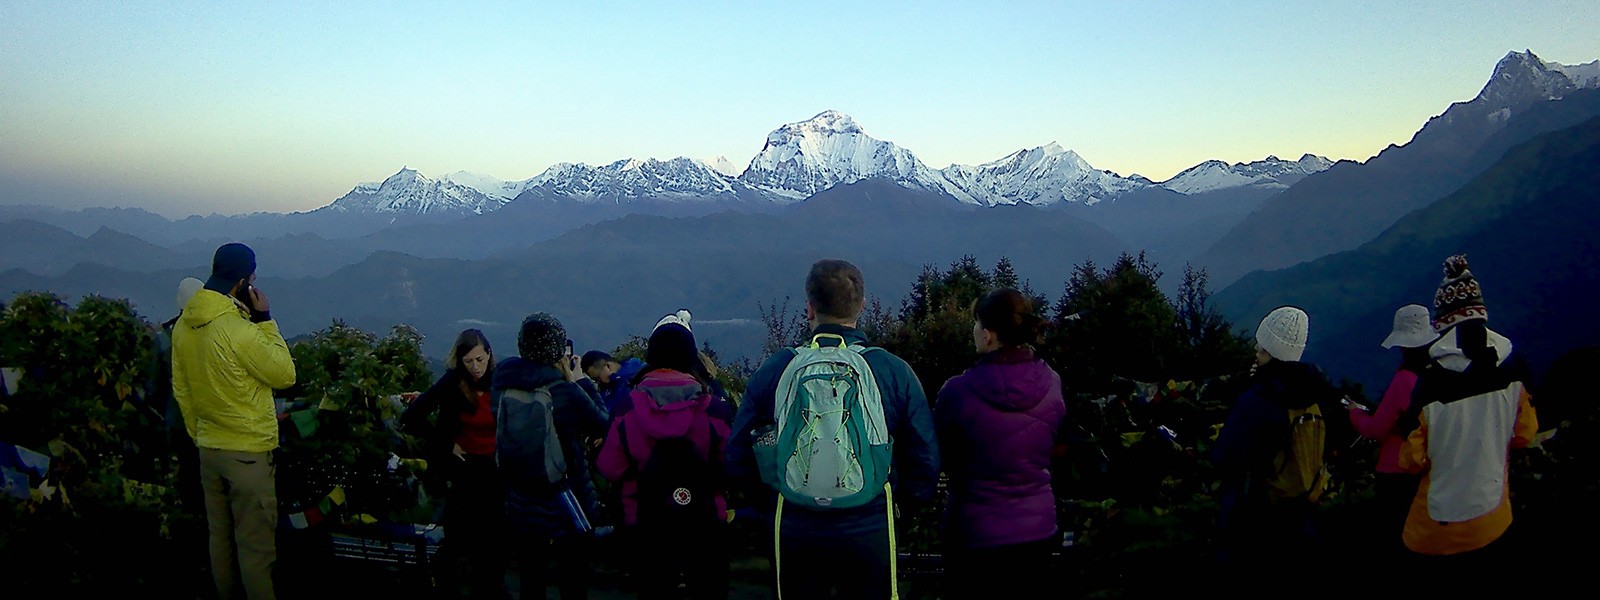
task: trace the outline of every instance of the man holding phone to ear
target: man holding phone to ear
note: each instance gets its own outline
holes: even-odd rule
[[[250,600],[275,598],[272,572],[276,554],[275,531],[278,520],[273,453],[280,439],[272,390],[293,386],[296,376],[289,350],[270,314],[267,296],[254,286],[256,265],[254,252],[245,244],[231,243],[217,248],[209,281],[186,304],[172,334],[173,395],[182,412],[185,427],[198,448],[209,533],[210,559],[214,583],[221,598],[232,598],[235,582],[241,582]]]

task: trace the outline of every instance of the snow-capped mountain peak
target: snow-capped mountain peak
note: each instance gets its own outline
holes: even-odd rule
[[[1193,194],[1221,189],[1251,185],[1264,187],[1281,188],[1287,187],[1309,175],[1329,168],[1334,163],[1326,158],[1305,153],[1301,158],[1295,161],[1285,161],[1271,154],[1263,160],[1246,163],[1229,164],[1219,160],[1207,160],[1181,172],[1158,185],[1183,194]]]
[[[702,161],[682,156],[665,161],[654,159],[623,159],[601,166],[567,163],[556,164],[528,182],[527,189],[540,195],[564,197],[584,202],[621,202],[645,198],[672,201],[729,199],[737,194],[732,179]]]
[[[995,161],[976,166],[952,165],[941,172],[960,193],[951,195],[971,197],[973,202],[986,205],[1007,204],[1029,204],[1044,205],[1069,202],[1097,203],[1148,184],[1107,171],[1097,170],[1074,151],[1065,149],[1055,141],[1043,146],[1020,150]]]
[[[731,178],[736,178],[742,173],[743,169],[734,164],[725,156],[718,155],[714,157],[700,160],[701,163],[719,173]]]
[[[1490,79],[1471,103],[1478,104],[1491,111],[1504,108],[1516,111],[1530,103],[1561,98],[1580,87],[1567,74],[1568,66],[1544,62],[1530,51],[1518,52],[1512,51],[1498,62]],[[1582,77],[1588,73],[1588,64],[1570,67],[1571,71]],[[1600,70],[1600,63],[1595,68]]]
[[[363,183],[356,186],[349,192],[329,205],[330,210],[357,212],[426,214],[456,213],[461,214],[479,214],[500,208],[511,199],[485,193],[449,179],[433,180],[408,167],[403,168],[380,183]]]
[[[808,120],[787,124],[774,131],[768,138],[769,142],[783,143],[788,137],[799,136],[858,134],[866,135],[864,131],[851,116],[832,109],[821,112]]]
[[[458,171],[445,176],[443,179],[478,191],[488,196],[502,198],[509,200],[513,199],[525,189],[529,180],[511,181],[506,181],[487,175],[465,171]]]
[[[783,125],[768,135],[764,146],[739,176],[739,180],[752,187],[785,197],[799,199],[835,185],[870,178],[885,178],[907,186],[944,191],[948,186],[939,172],[928,168],[910,152],[891,143],[870,137],[849,115],[829,109],[807,120]]]

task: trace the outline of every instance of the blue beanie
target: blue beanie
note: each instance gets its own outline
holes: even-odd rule
[[[218,248],[214,255],[211,275],[206,283],[205,288],[225,294],[229,293],[237,282],[252,275],[256,269],[256,258],[252,249],[241,243],[229,243]]]

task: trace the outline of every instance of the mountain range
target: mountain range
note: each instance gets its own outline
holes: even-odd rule
[[[1282,188],[1332,165],[1331,160],[1307,154],[1295,162],[1272,157],[1249,163],[1206,161],[1159,184],[1137,175],[1127,177],[1093,167],[1079,155],[1054,143],[1018,151],[990,163],[931,169],[907,149],[870,136],[851,116],[830,109],[804,121],[782,125],[767,136],[763,148],[740,171],[724,158],[708,161],[679,157],[664,161],[653,159],[622,159],[603,166],[561,163],[528,180],[508,181],[462,171],[434,180],[405,168],[382,182],[361,183],[321,211],[417,214],[483,214],[527,198],[583,203],[716,202],[780,205],[798,201],[836,185],[868,179],[887,180],[907,188],[946,194],[962,202],[982,206],[1026,204],[1043,206],[1064,203],[1097,204],[1136,190],[1161,187],[1185,194],[1248,186]]]
[[[987,265],[1006,256],[1035,289],[1053,298],[1075,265],[1145,250],[1170,274],[1186,263],[1209,270],[1217,306],[1245,332],[1275,303],[1299,303],[1313,315],[1312,357],[1329,370],[1378,386],[1387,357],[1370,339],[1402,300],[1427,304],[1442,256],[1465,250],[1490,293],[1508,293],[1494,322],[1550,356],[1600,333],[1580,319],[1575,327],[1523,307],[1568,306],[1527,292],[1494,292],[1490,282],[1549,295],[1593,292],[1592,241],[1594,195],[1587,152],[1600,112],[1600,61],[1575,66],[1550,64],[1525,51],[1508,53],[1477,97],[1448,106],[1403,145],[1391,146],[1368,161],[1331,161],[1314,155],[1240,163],[1207,161],[1162,182],[1095,169],[1074,152],[1052,142],[979,165],[931,169],[905,148],[868,136],[850,116],[831,111],[777,128],[742,170],[726,159],[624,159],[600,166],[560,163],[527,180],[506,181],[462,171],[433,179],[407,168],[380,182],[360,184],[328,207],[302,213],[168,219],[136,209],[64,210],[0,206],[0,299],[21,290],[52,290],[70,299],[90,292],[132,299],[152,320],[169,316],[172,284],[185,275],[203,276],[219,242],[245,240],[259,251],[262,279],[287,334],[306,333],[337,317],[375,331],[403,321],[423,329],[433,355],[462,327],[480,326],[502,345],[525,312],[547,309],[567,320],[583,346],[609,348],[671,310],[689,306],[705,322],[704,339],[731,356],[755,353],[763,338],[757,304],[802,296],[799,283],[809,262],[827,254],[851,258],[868,273],[870,293],[892,308],[924,266],[945,264],[969,253]]]
[[[1422,208],[1460,187],[1503,155],[1512,146],[1538,134],[1572,126],[1600,113],[1600,60],[1573,67],[1544,62],[1530,52],[1511,52],[1497,64],[1489,81],[1473,100],[1455,103],[1426,123],[1406,145],[1390,146],[1365,163],[1343,161],[1276,194],[1194,260],[1207,266],[1215,284],[1225,285],[1254,270],[1284,268],[1328,254],[1353,249],[1377,236],[1407,213]]]
[[[1371,398],[1398,365],[1398,353],[1383,351],[1378,345],[1390,329],[1394,310],[1411,302],[1430,307],[1447,256],[1464,253],[1482,290],[1490,328],[1510,337],[1514,345],[1512,352],[1536,367],[1536,373],[1571,349],[1600,345],[1600,327],[1586,317],[1589,300],[1600,294],[1600,236],[1593,235],[1600,218],[1600,116],[1580,124],[1539,135],[1512,148],[1502,158],[1455,191],[1425,207],[1408,213],[1376,238],[1348,251],[1335,253],[1282,270],[1252,272],[1212,298],[1236,326],[1250,328],[1276,305],[1291,304],[1303,307],[1311,317],[1306,357],[1329,372],[1365,385]]]

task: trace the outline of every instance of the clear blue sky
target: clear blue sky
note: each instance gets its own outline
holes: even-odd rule
[[[848,112],[873,136],[907,147],[932,167],[987,162],[1018,149],[1057,141],[1100,168],[1162,180],[1207,158],[1233,162],[1306,153],[1364,161],[1391,143],[1404,143],[1430,117],[1476,94],[1507,51],[1530,49],[1545,60],[1574,64],[1600,59],[1600,2],[1172,2],[803,2],[317,3],[244,7],[218,2],[89,3],[9,0],[0,4],[0,203],[145,207],[168,215],[303,210],[325,205],[361,181],[380,180],[407,165],[433,177],[464,169],[508,179],[530,178],[556,162],[604,163],[627,157],[724,156],[742,166],[758,151],[770,130],[832,108]]]

